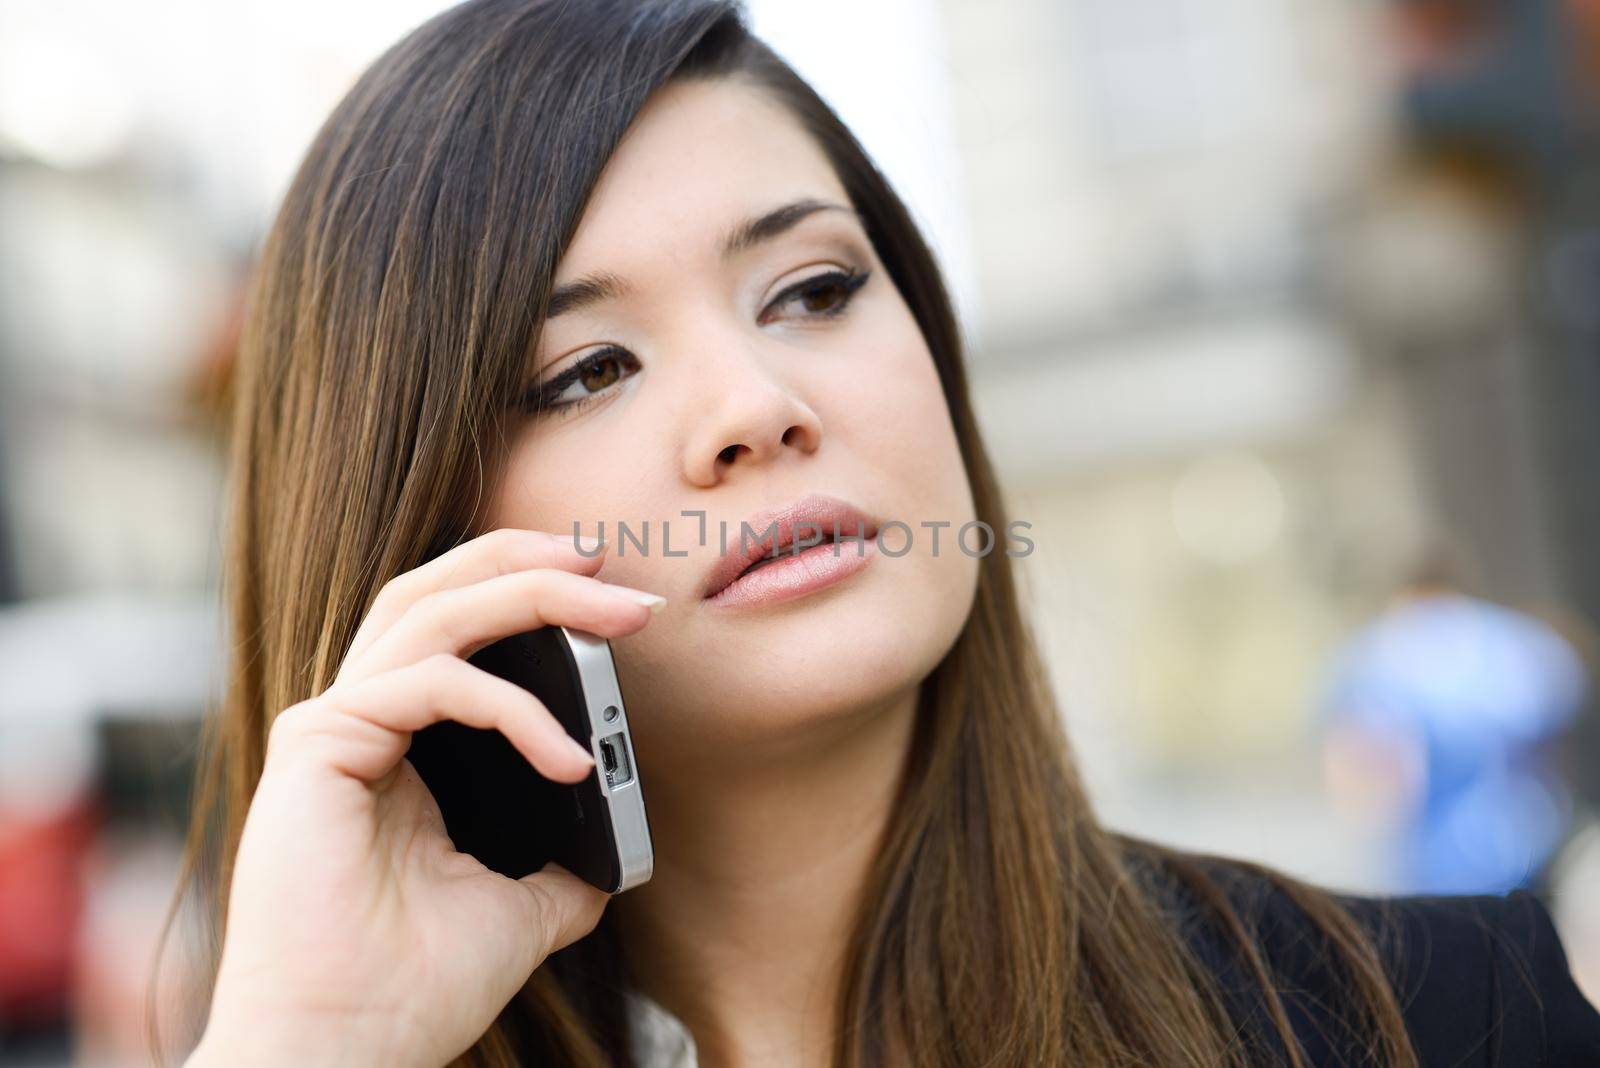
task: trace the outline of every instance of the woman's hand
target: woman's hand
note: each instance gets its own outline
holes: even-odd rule
[[[519,881],[503,877],[452,847],[436,803],[405,756],[413,732],[444,718],[501,731],[543,776],[562,782],[582,781],[594,762],[532,693],[467,663],[464,657],[500,638],[548,624],[568,625],[609,638],[641,630],[662,599],[593,578],[602,558],[578,553],[567,537],[503,528],[476,538],[387,583],[362,623],[333,684],[325,692],[284,710],[271,725],[263,771],[246,816],[232,879],[223,949],[206,1032],[188,1064],[442,1066],[473,1044],[546,956],[593,930],[610,896],[554,864]]]

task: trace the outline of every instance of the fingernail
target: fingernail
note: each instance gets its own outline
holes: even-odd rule
[[[593,535],[583,534],[574,535],[562,534],[554,534],[554,538],[574,544],[585,552],[593,552],[599,549],[602,544],[601,539]]]
[[[609,588],[628,598],[633,602],[648,608],[653,613],[659,613],[664,607],[666,603],[665,598],[653,593],[615,584],[608,584]]]
[[[593,755],[587,748],[568,736],[566,740],[570,748],[583,759],[588,763],[592,765],[594,761]]]

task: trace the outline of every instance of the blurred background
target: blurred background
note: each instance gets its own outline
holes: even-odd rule
[[[1065,715],[1101,815],[1114,826],[1184,846],[1259,859],[1326,885],[1367,892],[1538,892],[1553,911],[1582,985],[1600,1001],[1600,734],[1595,707],[1600,563],[1600,2],[1591,0],[750,0],[756,28],[839,109],[911,204],[944,262],[967,332],[976,401],[1017,517],[1037,547],[1018,563]],[[243,280],[278,199],[312,131],[370,58],[444,4],[427,1],[0,0],[0,1065],[145,1064],[142,1011],[153,941],[171,892],[199,720],[220,683],[220,436]]]

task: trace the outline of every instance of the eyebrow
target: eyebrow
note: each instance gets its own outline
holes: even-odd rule
[[[859,213],[852,208],[833,202],[812,198],[801,198],[740,222],[726,234],[720,246],[721,259],[727,260],[760,244],[772,240],[793,228],[805,218],[822,211],[841,211],[859,219]],[[630,287],[620,276],[608,271],[598,271],[552,290],[545,316],[546,320],[611,299],[616,299],[630,292]]]

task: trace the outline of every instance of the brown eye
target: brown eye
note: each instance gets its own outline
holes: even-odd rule
[[[760,323],[770,323],[786,305],[799,304],[802,318],[830,318],[842,314],[869,275],[869,271],[853,269],[849,272],[833,271],[799,282],[780,293],[760,316]]]
[[[580,380],[585,389],[595,392],[605,388],[620,378],[620,364],[614,356],[607,355],[585,364],[583,374]]]
[[[571,367],[545,382],[535,384],[527,389],[519,401],[520,410],[530,413],[538,411],[561,413],[576,411],[609,395],[611,386],[639,370],[638,360],[625,349],[612,345],[588,355]]]
[[[827,310],[841,297],[845,290],[843,285],[835,281],[825,281],[802,292],[802,300],[808,311],[821,312]]]

